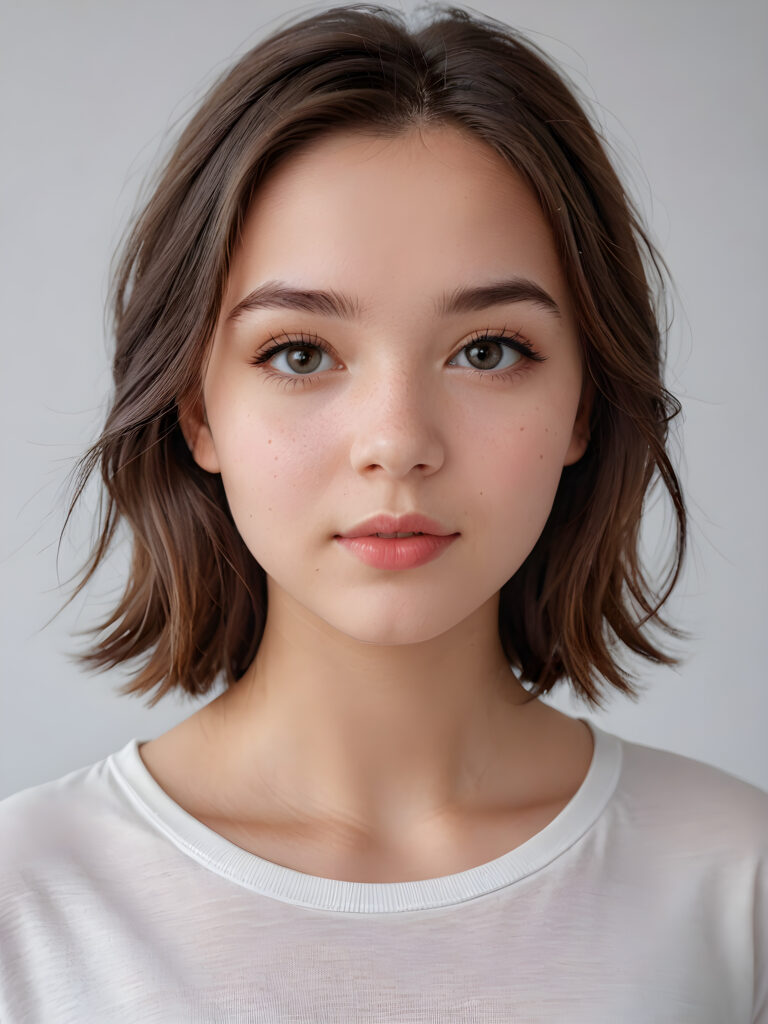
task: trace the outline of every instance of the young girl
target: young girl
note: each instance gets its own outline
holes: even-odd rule
[[[538,700],[563,679],[593,708],[609,687],[638,698],[620,655],[625,648],[655,662],[677,663],[647,632],[652,624],[681,637],[658,613],[680,574],[686,539],[685,501],[666,449],[668,424],[681,407],[663,386],[660,260],[577,98],[542,52],[504,24],[451,6],[416,30],[390,9],[358,3],[295,21],[249,51],[212,89],[184,131],[126,245],[115,279],[115,393],[102,435],[83,460],[79,489],[98,468],[107,495],[99,535],[80,586],[96,572],[122,522],[133,532],[132,566],[123,595],[86,656],[93,667],[141,663],[126,692],[206,694],[223,678],[222,694],[159,738],[131,742],[104,760],[0,803],[0,1019],[5,1022],[213,1021],[768,1022],[768,794],[708,764],[624,740]],[[638,554],[642,504],[657,473],[673,501],[677,526],[673,571],[657,592]]]

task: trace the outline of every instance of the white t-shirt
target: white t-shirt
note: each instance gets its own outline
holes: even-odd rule
[[[164,792],[142,763],[136,738],[102,761],[0,801],[0,1020],[5,1024],[275,1022],[406,1022],[410,1024],[552,1022],[567,1024],[768,1024],[768,793],[713,766],[677,754],[627,741],[590,723],[596,746],[588,774],[568,805],[540,833],[499,858],[452,875],[409,882],[359,883],[304,874],[246,852],[189,815]]]

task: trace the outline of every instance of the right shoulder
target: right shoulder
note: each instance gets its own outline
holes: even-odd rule
[[[0,887],[4,888],[14,880],[28,886],[47,871],[59,869],[89,841],[95,825],[109,812],[110,800],[107,758],[99,762],[73,771],[59,778],[26,788],[0,800]]]

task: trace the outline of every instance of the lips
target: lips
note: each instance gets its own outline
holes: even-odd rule
[[[439,557],[456,539],[458,534],[443,536],[423,534],[404,538],[385,539],[376,536],[342,537],[335,538],[337,543],[358,559],[372,568],[391,571],[418,568]]]
[[[337,536],[348,538],[374,536],[379,533],[387,534],[400,533],[419,533],[442,537],[455,535],[458,531],[453,531],[446,527],[436,520],[418,513],[409,513],[399,516],[383,513],[371,517],[359,523]]]

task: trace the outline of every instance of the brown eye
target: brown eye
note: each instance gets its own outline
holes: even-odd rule
[[[284,349],[286,362],[291,369],[301,373],[305,372],[311,372],[317,369],[322,359],[323,352],[316,348],[312,349],[306,346],[297,346],[293,345],[288,348]]]
[[[476,374],[494,379],[516,376],[532,368],[534,362],[544,362],[546,357],[539,354],[528,341],[516,334],[508,335],[495,333],[488,329],[463,346],[452,362],[461,356],[467,359],[469,366]],[[516,356],[504,364],[498,373],[489,372],[498,369],[505,355]]]
[[[313,340],[301,340],[293,339],[274,344],[250,360],[253,365],[271,364],[281,356],[285,364],[277,369],[288,377],[308,377],[318,369],[324,355],[332,359],[329,349],[319,339]]]
[[[495,369],[498,365],[504,353],[500,342],[492,339],[485,339],[485,340],[473,342],[464,349],[470,361],[476,361],[476,369]]]

